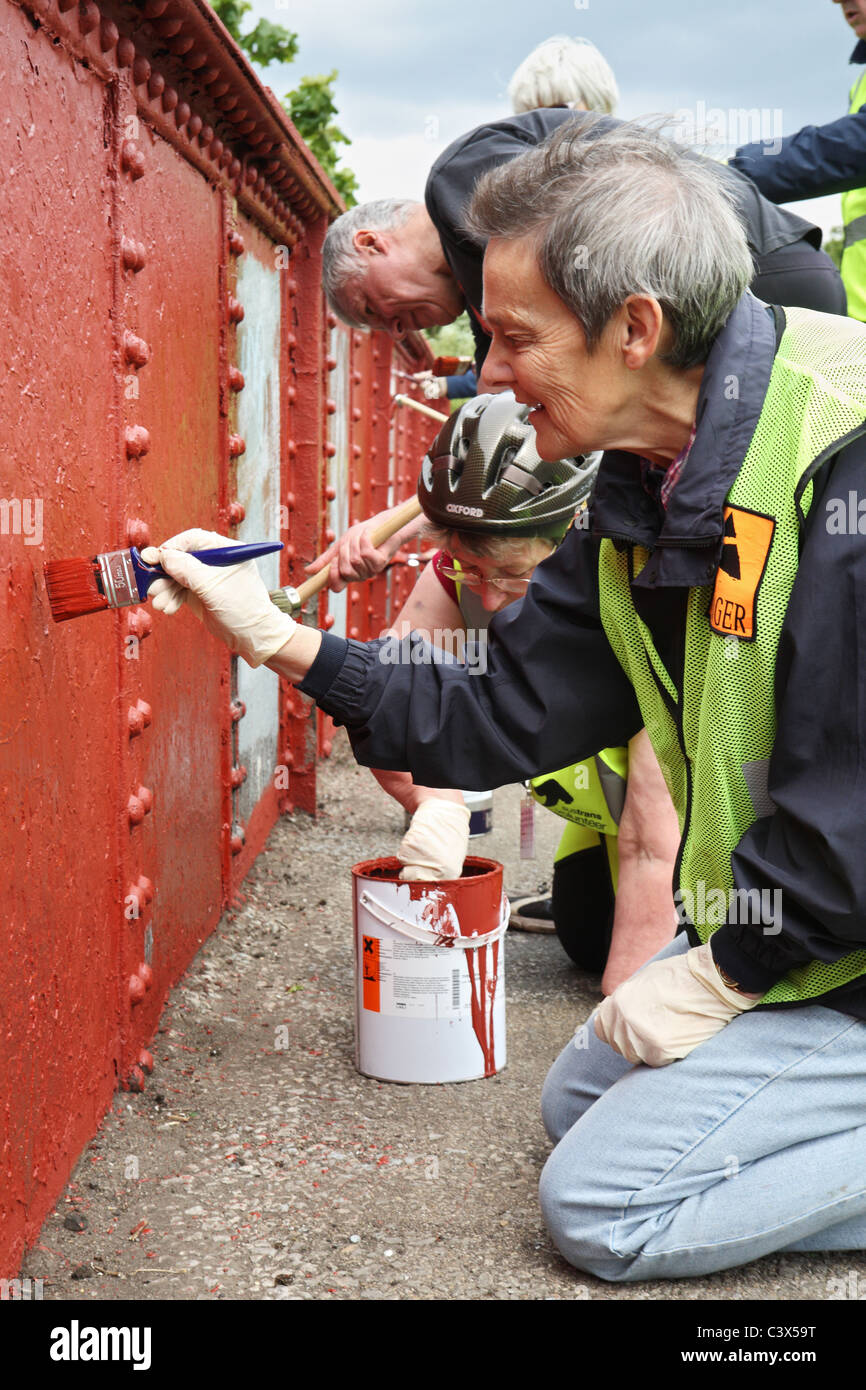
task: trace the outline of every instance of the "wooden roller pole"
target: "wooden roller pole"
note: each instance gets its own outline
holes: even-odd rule
[[[398,394],[393,397],[395,405],[404,405],[413,409],[437,421],[442,425],[446,423],[449,417],[434,409],[403,394]]]

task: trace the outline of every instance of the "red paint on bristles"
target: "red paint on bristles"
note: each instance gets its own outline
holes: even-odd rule
[[[103,593],[98,580],[99,570],[98,559],[94,557],[79,557],[49,562],[44,565],[44,574],[52,616],[55,622],[60,622],[106,609],[111,606]]]

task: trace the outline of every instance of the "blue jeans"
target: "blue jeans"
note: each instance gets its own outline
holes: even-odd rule
[[[571,1265],[609,1281],[629,1281],[696,1276],[736,1266],[772,1252],[866,1249],[866,1023],[817,1004],[794,1008],[744,1013],[682,1060],[660,1069],[631,1064],[595,1036],[591,1019],[580,1028],[549,1071],[542,1098],[543,1118],[555,1147],[542,1173],[540,1192],[541,1206],[555,1244]],[[660,959],[689,949],[682,934],[654,956]]]

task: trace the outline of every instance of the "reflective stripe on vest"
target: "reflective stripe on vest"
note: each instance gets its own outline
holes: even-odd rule
[[[842,194],[841,199],[844,230],[844,244],[841,262],[841,272],[847,295],[849,315],[866,322],[866,186]],[[866,104],[866,72],[851,89],[850,97],[849,114],[853,114]]]
[[[844,231],[844,244],[845,248],[852,246],[858,242],[866,239],[866,214],[857,218],[852,222],[845,226]]]
[[[531,780],[530,790],[535,800],[556,814],[574,823],[607,835],[616,835],[625,799],[628,758],[627,747],[606,749],[586,761]],[[468,586],[456,581],[458,603],[467,629],[486,629],[492,615],[484,607],[480,596]],[[454,568],[459,570],[461,565],[451,557]]]
[[[728,919],[770,936],[784,929],[784,908],[768,890],[745,897],[732,886],[731,854],[752,822],[776,810],[767,794],[767,768],[776,735],[774,677],[778,643],[798,565],[799,533],[796,498],[805,514],[812,502],[811,465],[830,456],[840,439],[866,433],[866,329],[856,321],[786,308],[787,326],[777,353],[761,414],[740,472],[726,498],[723,555],[714,584],[688,591],[684,672],[668,672],[633,604],[629,579],[629,550],[618,552],[611,541],[602,541],[599,562],[601,617],[609,641],[634,688],[647,729],[678,813],[683,837],[675,874],[679,911],[704,942]],[[767,1003],[791,1002],[815,997],[866,973],[866,951],[858,949],[834,963],[814,961],[791,970],[763,996]],[[630,555],[634,574],[641,572],[649,553],[637,546]]]

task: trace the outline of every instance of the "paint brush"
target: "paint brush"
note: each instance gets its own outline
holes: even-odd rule
[[[434,420],[440,422],[444,425],[448,420],[448,416],[430,406],[424,404],[404,394],[397,394],[392,397],[393,404],[407,407],[425,415]]]
[[[144,601],[151,584],[167,572],[159,565],[150,565],[143,561],[139,549],[132,547],[99,555],[54,561],[43,565],[52,617],[56,623],[99,611],[132,605]],[[212,566],[230,566],[281,550],[282,542],[258,542],[188,552],[204,564]]]
[[[132,605],[144,601],[152,581],[166,573],[160,565],[146,565],[136,547],[95,556],[49,562],[44,567],[50,607],[55,623],[102,610]],[[188,552],[207,565],[228,566],[283,549],[281,542],[262,542]],[[326,567],[296,588],[289,586],[269,592],[270,600],[279,608],[291,616],[297,613],[309,599],[328,584],[330,567]],[[418,497],[412,497],[396,508],[389,518],[371,533],[371,543],[377,548],[422,511]]]

